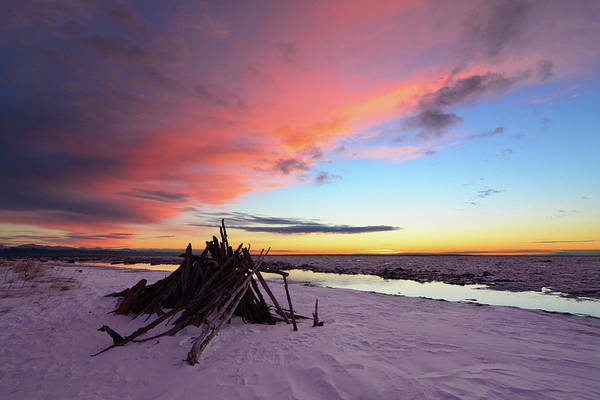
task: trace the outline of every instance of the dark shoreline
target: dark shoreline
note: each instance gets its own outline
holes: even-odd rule
[[[534,255],[392,255],[356,255],[275,255],[267,257],[266,262],[273,269],[285,270],[294,269],[343,274],[362,274],[379,276],[385,279],[405,279],[423,282],[439,281],[450,284],[462,285],[471,284],[486,284],[492,289],[514,291],[540,291],[544,288],[563,293],[570,297],[586,297],[600,299],[600,256]],[[112,264],[125,266],[138,263],[154,265],[164,264],[177,265],[181,263],[181,258],[172,254],[166,255],[151,254],[141,255],[102,255],[39,256],[35,257],[3,257],[9,259],[33,258],[42,261],[57,261],[69,263],[82,262],[107,262]]]

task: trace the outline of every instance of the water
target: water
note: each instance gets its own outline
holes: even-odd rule
[[[440,281],[456,284],[480,283],[489,285],[497,290],[510,291],[539,291],[545,287],[574,296],[600,298],[600,256],[563,256],[559,255],[545,256],[518,255],[500,256],[480,255],[476,256],[360,255],[325,255],[289,256],[271,256],[267,260],[286,266],[290,269],[296,268],[318,272],[353,273],[383,276],[389,278],[416,280],[421,282]]]
[[[588,298],[572,298],[564,297],[559,293],[546,290],[542,292],[526,291],[517,292],[494,290],[488,289],[486,285],[456,285],[439,282],[433,282],[421,283],[413,280],[397,279],[385,279],[372,275],[357,274],[353,275],[306,271],[297,269],[286,271],[290,274],[287,280],[292,283],[307,284],[321,287],[340,288],[379,293],[412,297],[422,297],[452,301],[463,301],[491,305],[510,306],[528,309],[538,309],[547,311],[568,313],[592,316],[600,318],[600,300]],[[105,262],[84,262],[76,264],[104,267],[166,271],[175,271],[179,265],[167,264],[150,265],[146,263],[126,264],[112,264]],[[282,279],[278,274],[263,274],[270,279]]]
[[[88,261],[83,262],[77,262],[73,264],[76,265],[102,267],[118,268],[133,269],[150,270],[157,271],[174,271],[180,266],[173,264],[154,264],[154,265],[147,263],[120,264],[113,264],[108,262]]]
[[[371,275],[348,275],[297,270],[289,270],[290,275],[287,281],[295,283],[307,283],[315,286],[335,288],[341,288],[395,295],[401,295],[411,297],[422,297],[452,301],[465,301],[482,304],[493,305],[510,306],[528,309],[538,309],[548,311],[569,313],[581,315],[588,315],[600,318],[600,301],[589,298],[572,298],[562,297],[559,293],[546,290],[542,292],[527,291],[517,292],[493,290],[487,289],[487,285],[454,285],[441,282],[433,282],[421,283],[413,280],[393,279],[385,279]],[[277,274],[268,274],[270,279],[281,279]]]

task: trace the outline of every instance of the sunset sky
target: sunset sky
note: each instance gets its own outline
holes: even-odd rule
[[[189,242],[198,247],[215,232],[220,218],[226,218],[232,242],[251,242],[253,249],[271,247],[274,253],[520,252],[600,249],[600,1],[287,1],[7,1],[0,16],[0,244],[7,246],[25,244],[119,248],[182,248]]]

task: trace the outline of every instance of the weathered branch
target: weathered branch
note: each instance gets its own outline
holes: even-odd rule
[[[130,342],[143,342],[167,335],[174,335],[189,325],[202,326],[201,334],[194,342],[192,348],[188,354],[187,361],[192,364],[197,363],[202,352],[222,327],[234,314],[241,316],[244,322],[266,323],[273,324],[280,319],[288,323],[291,318],[295,330],[297,330],[295,313],[293,309],[286,279],[287,272],[265,270],[283,275],[289,311],[282,308],[260,273],[264,260],[270,249],[261,252],[254,261],[250,253],[250,246],[244,248],[241,243],[235,251],[229,244],[225,225],[222,219],[220,230],[220,240],[214,236],[212,241],[206,241],[206,247],[200,256],[193,255],[191,243],[187,246],[183,261],[178,269],[165,278],[148,286],[144,278],[131,288],[110,295],[123,297],[116,312],[126,314],[131,313],[136,317],[143,314],[147,315],[147,320],[157,314],[153,321],[139,328],[125,338],[106,325],[99,329],[110,335],[114,343],[93,355],[96,356],[116,347],[125,345]],[[256,279],[275,305],[275,315],[265,300]],[[147,337],[142,337],[162,323],[167,327],[161,332]]]

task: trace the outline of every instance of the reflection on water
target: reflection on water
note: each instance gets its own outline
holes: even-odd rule
[[[527,291],[523,292],[512,292],[487,289],[487,285],[454,285],[441,282],[432,282],[422,283],[410,280],[390,280],[372,275],[351,275],[315,272],[302,270],[289,270],[288,281],[292,283],[308,283],[315,286],[337,288],[342,288],[412,297],[423,297],[453,301],[468,301],[482,304],[511,306],[528,309],[539,309],[547,311],[562,312],[584,315],[588,315],[600,318],[600,301],[586,298],[566,298],[550,291],[540,292]],[[112,264],[104,262],[85,262],[77,264],[104,267],[112,267],[166,271],[175,271],[179,265],[163,264],[151,265],[146,263],[128,264]],[[281,279],[280,275],[264,273],[265,277],[271,279]]]
[[[410,280],[388,280],[374,275],[347,275],[328,273],[323,273],[301,270],[289,270],[290,275],[287,281],[298,283],[308,283],[316,286],[336,288],[342,288],[413,297],[423,297],[453,301],[469,301],[482,304],[511,306],[528,309],[539,309],[548,311],[563,312],[600,317],[600,301],[586,298],[568,298],[547,292],[543,293],[530,291],[522,292],[514,292],[491,290],[485,285],[454,285],[441,282],[433,282],[421,283]],[[268,273],[269,279],[278,279],[278,275]]]
[[[158,264],[152,265],[148,263],[121,264],[112,264],[108,262],[84,261],[86,262],[77,262],[74,264],[79,265],[87,266],[104,267],[119,268],[134,269],[153,270],[158,271],[174,271],[180,266],[173,264]]]

